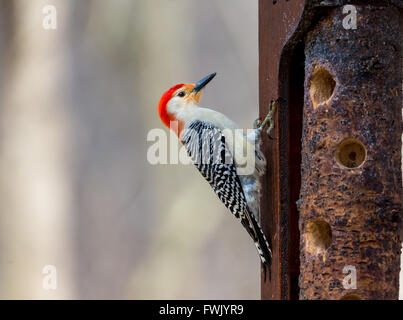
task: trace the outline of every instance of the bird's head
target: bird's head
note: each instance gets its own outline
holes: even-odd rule
[[[186,116],[191,109],[197,107],[199,102],[202,90],[211,80],[215,77],[216,73],[212,73],[194,84],[179,84],[174,86],[165,92],[162,96],[159,103],[158,108],[159,115],[163,123],[169,128],[171,121],[179,121],[179,132],[176,130],[177,135],[181,131],[181,127]]]

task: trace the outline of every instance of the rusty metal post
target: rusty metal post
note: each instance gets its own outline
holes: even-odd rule
[[[262,118],[266,115],[270,101],[281,96],[285,99],[276,114],[276,124],[273,134],[273,140],[264,141],[263,147],[268,163],[268,171],[263,182],[263,188],[260,213],[261,223],[267,236],[271,239],[273,254],[272,274],[271,280],[266,282],[262,279],[262,299],[298,299],[299,253],[298,214],[295,204],[299,196],[300,147],[303,95],[303,60],[297,59],[301,66],[298,73],[293,74],[295,81],[289,81],[290,69],[293,50],[297,42],[298,27],[302,18],[305,4],[304,0],[283,1],[259,0],[259,88],[260,114]],[[291,99],[289,93],[289,84],[299,91],[299,96],[295,96]],[[290,125],[297,126],[295,131],[290,132]],[[289,145],[296,146],[290,150]],[[291,112],[296,116],[291,118]],[[295,180],[295,185],[290,181]]]
[[[302,182],[300,208],[301,247],[300,299],[398,299],[400,258],[399,223],[402,207],[401,157],[402,64],[402,36],[401,31],[402,13],[398,7],[379,1],[374,5],[356,4],[350,13],[356,11],[356,29],[346,29],[346,15],[340,6],[329,9],[307,35],[305,43],[305,90],[302,157]]]
[[[325,0],[259,0],[259,70],[260,116],[265,117],[271,99],[284,98],[277,113],[273,140],[264,140],[264,149],[268,162],[268,172],[264,179],[261,206],[261,223],[267,236],[271,239],[273,250],[272,279],[266,282],[262,281],[262,299],[289,299],[340,298],[349,293],[356,292],[350,298],[395,298],[398,272],[399,250],[397,227],[400,212],[402,195],[400,170],[401,100],[401,45],[399,23],[401,28],[401,0],[368,1],[374,5],[362,5],[362,1]],[[348,30],[343,28],[343,6],[357,3],[358,29]],[[342,288],[344,279],[352,280],[351,266],[356,266],[358,290]],[[364,162],[356,169],[348,167],[364,157]],[[394,288],[374,284],[375,279]],[[300,196],[300,217],[296,204]]]

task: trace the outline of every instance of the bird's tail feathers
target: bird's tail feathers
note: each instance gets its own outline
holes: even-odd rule
[[[269,279],[271,279],[271,270],[272,254],[271,247],[264,234],[258,222],[254,216],[249,211],[244,218],[240,221],[252,238],[259,254],[263,266],[264,272],[264,279],[266,282],[266,274],[269,270]]]

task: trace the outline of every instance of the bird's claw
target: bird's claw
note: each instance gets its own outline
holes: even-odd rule
[[[255,129],[259,128],[262,121],[261,122],[261,118],[257,118],[253,123],[253,128]]]
[[[271,132],[274,127],[274,120],[273,118],[275,111],[276,108],[279,104],[280,99],[275,99],[277,100],[272,100],[270,103],[269,111],[266,117],[263,122],[260,123],[259,128],[264,129],[264,128],[268,123],[269,125],[269,126],[266,132],[269,138],[272,139],[273,139],[270,134],[271,134]]]

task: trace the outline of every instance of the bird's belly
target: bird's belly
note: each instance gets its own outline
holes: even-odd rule
[[[256,173],[251,175],[243,175],[239,176],[242,186],[247,203],[249,208],[257,219],[259,218],[259,205],[261,185],[258,177]]]

